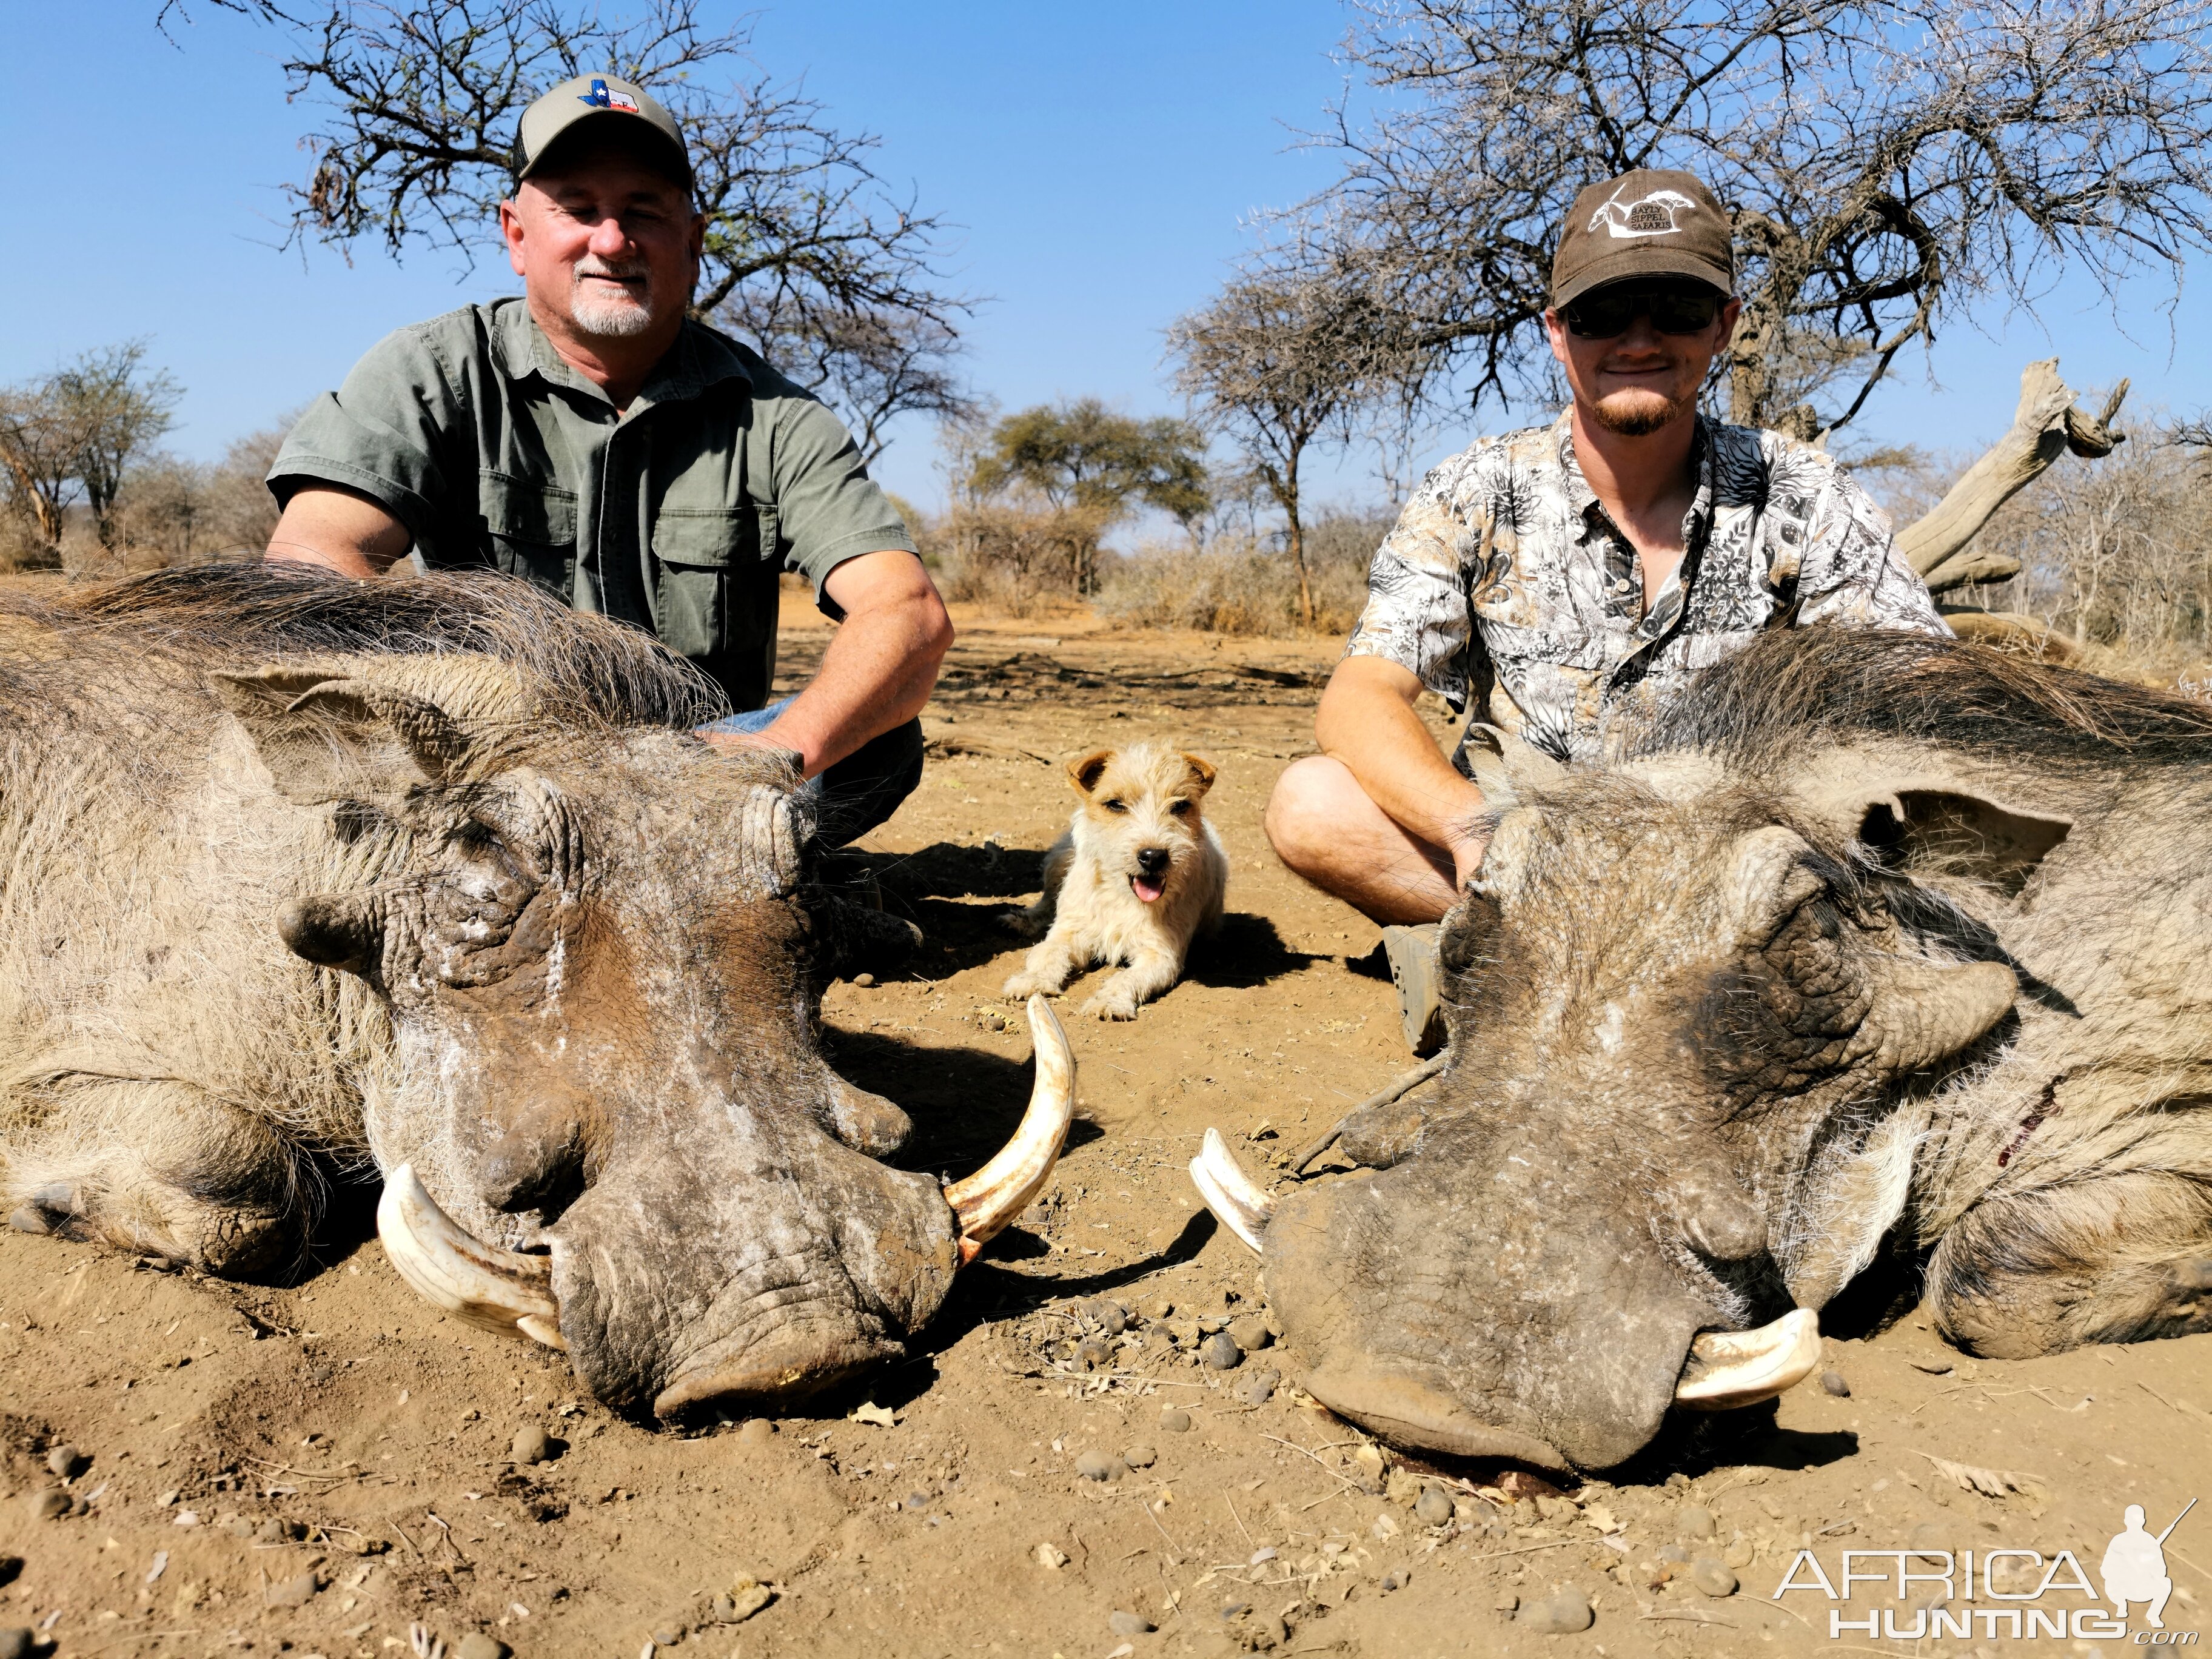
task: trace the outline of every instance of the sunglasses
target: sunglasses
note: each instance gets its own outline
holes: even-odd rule
[[[1638,317],[1649,317],[1656,332],[1675,336],[1697,334],[1711,327],[1728,300],[1703,284],[1686,287],[1609,286],[1580,297],[1561,309],[1560,314],[1571,334],[1583,339],[1612,339],[1626,331]]]

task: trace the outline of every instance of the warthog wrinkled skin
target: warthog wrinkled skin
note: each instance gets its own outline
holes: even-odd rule
[[[439,1206],[481,1242],[550,1256],[560,1329],[581,1382],[610,1404],[672,1412],[705,1400],[776,1400],[816,1388],[900,1349],[939,1306],[956,1269],[956,1219],[934,1180],[877,1163],[908,1127],[896,1107],[845,1085],[824,1066],[811,1035],[810,985],[842,929],[867,925],[810,884],[810,832],[787,757],[720,757],[690,732],[717,712],[712,689],[642,635],[492,576],[369,583],[237,566],[163,574],[72,599],[0,603],[0,1167],[16,1224],[164,1254],[227,1275],[276,1270],[305,1249],[329,1178],[410,1164]]]
[[[1756,1328],[1796,1308],[1820,1310],[1885,1249],[1925,1252],[1928,1303],[1948,1337],[1979,1353],[2012,1357],[2212,1328],[2212,709],[1924,638],[1816,630],[1770,636],[1704,675],[1604,768],[1568,771],[1537,757],[1510,757],[1516,800],[1442,934],[1452,1059],[1430,1099],[1355,1119],[1343,1145],[1368,1168],[1281,1196],[1263,1235],[1265,1281],[1318,1399],[1405,1445],[1590,1468],[1620,1464],[1657,1432],[1696,1333]]]

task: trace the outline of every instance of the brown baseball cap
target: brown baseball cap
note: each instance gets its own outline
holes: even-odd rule
[[[610,75],[580,76],[556,86],[532,103],[521,117],[513,157],[517,179],[526,179],[541,167],[559,144],[589,123],[605,125],[617,120],[631,123],[631,130],[646,136],[648,147],[664,151],[678,178],[689,187],[693,176],[682,130],[672,112],[638,86]]]
[[[1555,309],[1596,288],[1624,279],[1659,276],[1683,276],[1702,280],[1729,295],[1735,287],[1730,221],[1718,200],[1700,179],[1680,170],[1638,169],[1583,189],[1576,198],[1562,230],[1553,265],[1550,299]]]

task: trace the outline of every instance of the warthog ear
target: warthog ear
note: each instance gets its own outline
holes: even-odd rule
[[[2024,812],[1979,797],[1948,791],[1904,788],[1870,804],[1863,815],[1857,839],[1886,866],[1911,876],[1958,875],[2016,897],[2046,856],[2065,840],[2072,826],[2069,820]]]
[[[213,672],[210,686],[246,729],[281,793],[296,804],[313,805],[348,799],[390,798],[423,783],[446,781],[464,765],[470,745],[459,727],[437,706],[394,688],[310,668],[270,667],[246,673]]]
[[[1514,734],[1492,725],[1475,721],[1468,726],[1461,749],[1490,810],[1502,813],[1516,808],[1522,793],[1557,783],[1567,775],[1566,765]]]
[[[1960,778],[1949,768],[1847,750],[1819,766],[1794,790],[1803,805],[1837,832],[1855,838],[1881,865],[1906,877],[1961,877],[2014,898],[2072,829],[2072,820],[2043,804],[2008,799],[1977,781]]]

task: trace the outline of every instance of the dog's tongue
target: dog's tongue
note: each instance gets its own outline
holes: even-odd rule
[[[1132,890],[1142,902],[1150,903],[1157,901],[1161,896],[1163,889],[1160,885],[1148,880],[1142,876],[1132,876],[1131,880]]]

